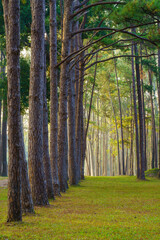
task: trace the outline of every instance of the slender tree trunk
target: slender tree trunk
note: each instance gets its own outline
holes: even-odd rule
[[[139,124],[140,140],[140,177],[143,181],[145,178],[145,172],[144,174],[145,169],[144,146],[144,132],[143,119],[142,102],[141,86],[140,79],[139,64],[138,53],[137,44],[135,44],[134,47],[135,54],[137,57],[135,58],[136,70],[137,89],[138,98],[138,102],[139,118]]]
[[[21,126],[20,107],[20,65],[19,61],[20,49],[20,1],[14,0],[8,1],[3,1],[3,5],[5,26],[6,37],[7,41],[6,40],[7,58],[7,66],[8,88],[8,147],[9,155],[8,178],[8,217],[7,222],[17,221],[22,221],[21,192],[21,166],[22,162],[21,149],[22,143],[20,133]]]
[[[29,179],[30,179],[33,201],[35,205],[49,205],[48,200],[46,186],[44,170],[43,159],[43,99],[44,77],[44,41],[45,27],[44,23],[45,15],[45,0],[39,1],[31,1],[32,22],[31,31],[31,65],[30,78],[29,101],[29,142],[28,151],[29,173]]]
[[[46,54],[44,54],[44,80],[43,97],[43,160],[45,175],[46,184],[47,190],[48,198],[54,198],[53,186],[52,179],[51,165],[50,160],[49,151],[49,147],[48,130],[48,108],[47,104],[46,87]]]
[[[113,112],[114,116],[116,130],[117,142],[118,157],[118,165],[119,175],[121,175],[121,168],[120,157],[120,153],[119,140],[119,136],[117,124],[117,120],[115,111],[112,99],[110,92],[110,91],[109,89],[109,94],[111,102]]]
[[[118,80],[117,69],[116,65],[116,61],[114,61],[115,67],[116,80],[117,84],[118,95],[119,107],[120,115],[121,129],[121,133],[122,149],[122,174],[125,175],[124,159],[124,142],[123,133],[123,129],[122,114],[121,99],[119,85]]]
[[[151,101],[151,108],[152,124],[152,168],[157,167],[157,147],[156,134],[155,121],[154,106],[153,102],[152,87],[153,89],[152,80],[151,72],[150,69],[148,73],[149,77],[149,81],[151,89],[150,95]]]
[[[139,156],[139,144],[138,123],[137,110],[136,95],[135,77],[134,59],[132,56],[132,73],[133,89],[133,94],[134,110],[134,118],[135,126],[136,142],[136,158],[137,162],[136,160],[137,164],[137,178],[140,178],[140,172],[139,163],[140,165],[139,161],[140,163]],[[134,54],[133,47],[132,45],[132,49],[131,53],[132,55]]]
[[[144,97],[143,82],[143,70],[142,61],[141,63],[141,67],[140,71],[141,71],[140,77],[141,81],[141,88],[142,98],[142,102],[143,118],[143,124],[144,130],[143,128],[144,136],[144,152],[145,166],[145,170],[147,170],[147,162],[146,147],[146,124],[145,109],[145,101]],[[142,57],[142,46],[140,46],[140,54]]]
[[[131,134],[130,149],[130,175],[132,176],[134,174],[133,171],[133,159],[134,161],[133,154],[133,145],[134,131],[134,119],[131,119]],[[131,87],[132,89],[132,83],[130,89],[131,103],[131,117],[133,117],[133,110],[132,106],[133,102],[132,103],[133,98],[132,96],[132,92]]]
[[[66,160],[66,150],[67,152],[66,143],[66,139],[67,119],[67,106],[68,86],[68,76],[69,72],[68,71],[69,69],[68,62],[65,61],[61,66],[60,81],[60,90],[59,111],[59,118],[58,139],[58,169],[59,171],[60,189],[63,192],[67,191],[66,190],[66,176],[65,172]],[[64,9],[63,26],[63,30],[62,49],[62,53],[61,51],[62,58],[61,60],[68,56],[69,51],[70,39],[70,33],[71,27],[70,18],[73,0],[67,0],[65,1],[64,2]]]
[[[50,103],[50,152],[50,156],[52,171],[54,195],[60,195],[60,186],[58,174],[58,99],[57,86],[58,76],[56,67],[55,67],[57,63],[57,32],[56,11],[56,0],[50,0]]]

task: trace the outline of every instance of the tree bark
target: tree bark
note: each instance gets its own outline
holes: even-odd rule
[[[32,24],[31,29],[31,63],[30,78],[29,101],[29,140],[28,151],[29,173],[29,179],[30,179],[32,195],[34,204],[38,206],[39,205],[49,205],[48,201],[43,163],[43,98],[44,76],[44,40],[45,28],[44,24],[45,14],[45,0],[39,1],[31,1]]]
[[[143,119],[142,102],[141,86],[140,79],[139,63],[138,54],[137,44],[135,44],[134,47],[135,55],[138,57],[135,57],[136,73],[137,86],[138,102],[139,118],[139,123],[140,141],[140,179],[143,180],[145,179],[145,172],[144,174],[145,169],[144,146],[144,132]]]
[[[68,118],[69,136],[69,152],[68,156],[69,164],[69,182],[71,185],[75,185],[78,184],[78,171],[76,157],[76,141],[75,122],[75,111],[76,107],[75,96],[75,66],[70,72],[70,76],[68,80],[68,112],[69,120]],[[74,37],[71,41],[71,52],[73,52],[75,48],[75,39]],[[74,29],[74,23],[72,23],[72,29]]]
[[[60,87],[59,108],[59,118],[58,139],[58,170],[60,185],[60,190],[63,192],[67,191],[66,190],[66,173],[65,171],[67,150],[66,145],[67,114],[67,106],[68,86],[68,76],[69,72],[68,71],[69,69],[68,62],[64,62],[61,66],[60,79]],[[66,57],[67,57],[69,53],[70,37],[70,32],[71,28],[70,19],[71,12],[73,0],[68,0],[64,1],[64,7],[63,28],[62,50],[61,52],[62,60]]]
[[[118,95],[119,107],[120,115],[121,129],[121,133],[122,149],[122,174],[125,175],[124,159],[124,145],[123,130],[123,125],[122,114],[122,110],[121,99],[119,86],[118,79],[117,70],[116,61],[114,61],[115,69],[116,79],[117,87]]]
[[[21,193],[21,166],[22,162],[21,149],[22,143],[20,135],[20,126],[21,122],[20,113],[20,65],[19,61],[20,51],[20,1],[14,0],[7,1],[3,1],[3,5],[5,25],[6,38],[7,60],[7,66],[8,88],[8,147],[9,155],[8,178],[8,215],[7,222],[18,221],[22,220]]]
[[[49,147],[48,140],[49,142],[48,135],[48,108],[47,104],[46,87],[46,54],[44,54],[44,80],[43,97],[43,160],[45,175],[46,184],[47,190],[47,194],[49,199],[53,198],[54,199],[53,185],[52,181],[52,177],[51,166],[49,152]]]
[[[132,78],[133,90],[133,94],[134,110],[134,118],[135,126],[136,142],[136,158],[137,162],[136,160],[137,164],[137,178],[140,178],[140,170],[139,166],[140,162],[139,155],[139,136],[138,123],[137,110],[136,95],[135,77],[135,70],[134,63],[134,59],[132,56]],[[133,55],[134,50],[132,45],[132,49],[131,54]]]
[[[58,174],[58,96],[57,89],[58,75],[56,67],[55,67],[57,63],[57,31],[56,10],[56,0],[50,0],[50,103],[50,152],[50,156],[52,171],[53,185],[54,193],[55,197],[60,195],[60,186]]]

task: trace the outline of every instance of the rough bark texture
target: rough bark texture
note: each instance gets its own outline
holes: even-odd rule
[[[3,6],[5,23],[5,27],[7,42],[6,40],[7,58],[7,65],[8,87],[8,147],[9,155],[8,178],[8,217],[7,222],[15,221],[22,221],[21,194],[21,166],[22,160],[21,151],[21,146],[22,144],[20,136],[20,125],[21,121],[20,114],[20,66],[19,62],[20,48],[20,1],[14,0],[8,1],[3,1]]]
[[[28,213],[33,213],[34,211],[33,201],[32,198],[30,185],[28,175],[28,168],[26,159],[25,150],[24,139],[23,126],[23,122],[21,118],[21,127],[20,131],[22,142],[21,150],[22,158],[22,177],[21,175],[22,183],[22,193],[21,197],[22,205],[22,212],[25,213],[30,212]]]
[[[63,192],[67,191],[66,190],[66,176],[65,172],[66,160],[66,150],[67,152],[66,143],[66,139],[67,119],[67,106],[68,86],[68,62],[64,62],[61,66],[60,81],[60,87],[59,108],[59,114],[58,141],[58,168],[60,184],[60,190]],[[70,21],[71,9],[73,1],[74,0],[67,0],[65,1],[64,2],[64,9],[63,26],[63,30],[62,49],[61,53],[62,57],[62,61],[67,55],[68,57],[69,50],[70,38],[69,40],[70,26]]]
[[[68,114],[69,120],[68,118],[69,136],[69,152],[68,156],[69,166],[69,181],[71,185],[74,184],[78,184],[77,166],[76,155],[76,146],[75,127],[75,87],[74,88],[75,80],[75,67],[71,69],[70,76],[68,80]],[[71,42],[71,52],[73,52],[75,48],[75,38],[73,38]],[[72,29],[74,29],[74,25],[73,24]]]
[[[40,1],[36,0],[37,1],[31,1],[32,20],[31,33],[31,63],[30,78],[29,101],[29,142],[28,151],[29,173],[29,179],[30,179],[33,201],[35,205],[49,205],[48,201],[44,171],[43,160],[43,98],[44,76],[44,29],[45,7],[45,0]]]
[[[52,180],[51,165],[50,161],[49,150],[48,127],[48,109],[47,104],[46,87],[46,54],[44,54],[44,80],[43,97],[43,160],[45,175],[45,177],[47,189],[48,198],[54,198],[53,185]]]
[[[60,195],[60,186],[58,174],[58,102],[57,83],[58,79],[57,72],[57,68],[56,70],[55,66],[57,63],[57,32],[56,11],[56,0],[50,0],[50,102],[51,100],[50,107],[50,156],[52,171],[53,185],[54,191],[54,195]]]

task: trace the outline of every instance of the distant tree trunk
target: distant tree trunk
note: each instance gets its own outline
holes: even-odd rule
[[[60,79],[60,86],[59,113],[59,117],[58,138],[58,165],[60,185],[60,190],[63,192],[67,191],[66,190],[66,168],[65,170],[67,151],[66,144],[67,114],[67,106],[68,86],[68,81],[69,67],[68,62],[65,61],[61,66]],[[61,60],[68,56],[69,51],[70,39],[70,32],[71,28],[70,19],[71,12],[73,0],[68,0],[64,1],[64,7],[63,28],[62,50],[61,52],[62,58]]]
[[[133,145],[134,131],[134,119],[131,119],[131,134],[130,149],[130,174],[132,177],[133,173],[133,159],[134,161],[133,154]],[[133,117],[133,110],[132,106],[133,102],[132,103],[133,98],[132,96],[132,92],[131,87],[132,89],[132,83],[130,89],[131,103],[131,117]]]
[[[134,118],[135,126],[136,142],[136,158],[137,162],[136,160],[137,164],[137,178],[140,178],[140,170],[139,166],[140,162],[139,157],[139,136],[138,131],[139,133],[138,127],[138,123],[137,110],[136,95],[135,77],[134,59],[132,56],[132,74],[133,90],[133,94],[134,110]],[[132,48],[131,55],[133,55],[134,54],[133,45]]]
[[[120,157],[120,153],[119,140],[119,136],[117,124],[117,120],[115,111],[112,99],[110,92],[110,91],[109,89],[109,94],[111,102],[113,112],[114,116],[116,130],[117,142],[118,157],[118,167],[119,175],[121,175],[121,168]]]
[[[151,101],[151,108],[152,124],[152,168],[156,168],[157,166],[157,147],[156,134],[155,121],[154,106],[153,102],[152,87],[153,89],[152,80],[151,72],[150,69],[148,73],[149,77],[149,81],[151,89],[150,95]]]
[[[50,107],[50,156],[52,171],[53,184],[54,194],[55,196],[60,195],[60,186],[58,174],[58,100],[57,85],[58,79],[56,66],[57,62],[57,32],[56,11],[56,0],[50,0],[50,102],[51,100]]]
[[[1,146],[2,162],[2,176],[7,176],[7,99],[4,99],[3,102],[3,113],[2,128],[2,137]]]
[[[51,166],[49,152],[49,147],[48,130],[48,108],[47,104],[46,87],[46,54],[44,54],[44,80],[43,97],[43,160],[45,175],[45,177],[47,189],[48,198],[54,198],[53,186],[52,179]]]
[[[121,129],[121,133],[122,149],[122,174],[125,175],[124,159],[124,142],[123,133],[123,129],[122,114],[121,99],[119,85],[118,80],[117,69],[116,65],[116,61],[114,61],[115,67],[116,80],[117,84],[118,95],[119,107],[120,115]]]
[[[20,105],[20,65],[19,61],[20,49],[20,1],[14,0],[8,1],[3,1],[3,5],[6,37],[7,61],[8,92],[8,144],[9,157],[8,176],[8,217],[7,222],[18,221],[22,220],[21,193],[21,166],[22,162],[21,149],[22,143],[20,133],[21,128]]]
[[[21,152],[22,156],[22,177],[21,175],[22,183],[22,193],[21,197],[22,205],[22,212],[25,213],[30,212],[28,213],[33,213],[34,211],[33,201],[32,198],[30,185],[28,175],[28,170],[26,158],[25,151],[24,139],[23,126],[23,121],[21,117],[21,129],[20,131],[22,142]]]
[[[140,140],[140,167],[141,165],[140,172],[140,179],[144,180],[145,178],[145,172],[144,174],[145,169],[144,146],[144,132],[143,119],[142,102],[141,86],[140,79],[139,62],[139,61],[138,57],[135,57],[136,73],[137,86],[138,102],[139,118],[139,124]],[[134,46],[135,55],[138,56],[138,52],[137,45],[136,43]]]
[[[145,107],[144,93],[143,86],[143,70],[142,61],[141,63],[141,67],[140,69],[141,73],[140,75],[141,85],[142,101],[143,118],[143,124],[144,130],[143,128],[144,136],[144,152],[145,166],[145,170],[147,170],[147,162],[146,147],[146,126]],[[140,54],[142,57],[142,44],[140,47]]]
[[[31,1],[32,24],[31,29],[31,65],[30,78],[29,101],[29,142],[28,151],[29,173],[29,179],[30,179],[33,201],[35,205],[49,205],[48,200],[46,186],[44,170],[43,159],[43,99],[44,77],[44,41],[45,27],[44,23],[45,15],[45,0],[39,1]]]

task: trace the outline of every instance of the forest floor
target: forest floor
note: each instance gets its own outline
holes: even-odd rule
[[[0,240],[31,240],[49,240],[53,239],[62,240],[79,240],[86,239],[97,240],[101,239],[108,240],[160,240],[160,180],[153,178],[149,178],[145,181],[140,181],[136,180],[136,177],[124,177],[88,177],[77,186],[75,187],[70,187],[69,190],[60,197],[50,201],[50,207],[35,207],[35,214],[23,216],[23,223],[6,223],[7,211],[7,189],[3,187],[0,187]],[[5,181],[1,177],[0,181]]]

